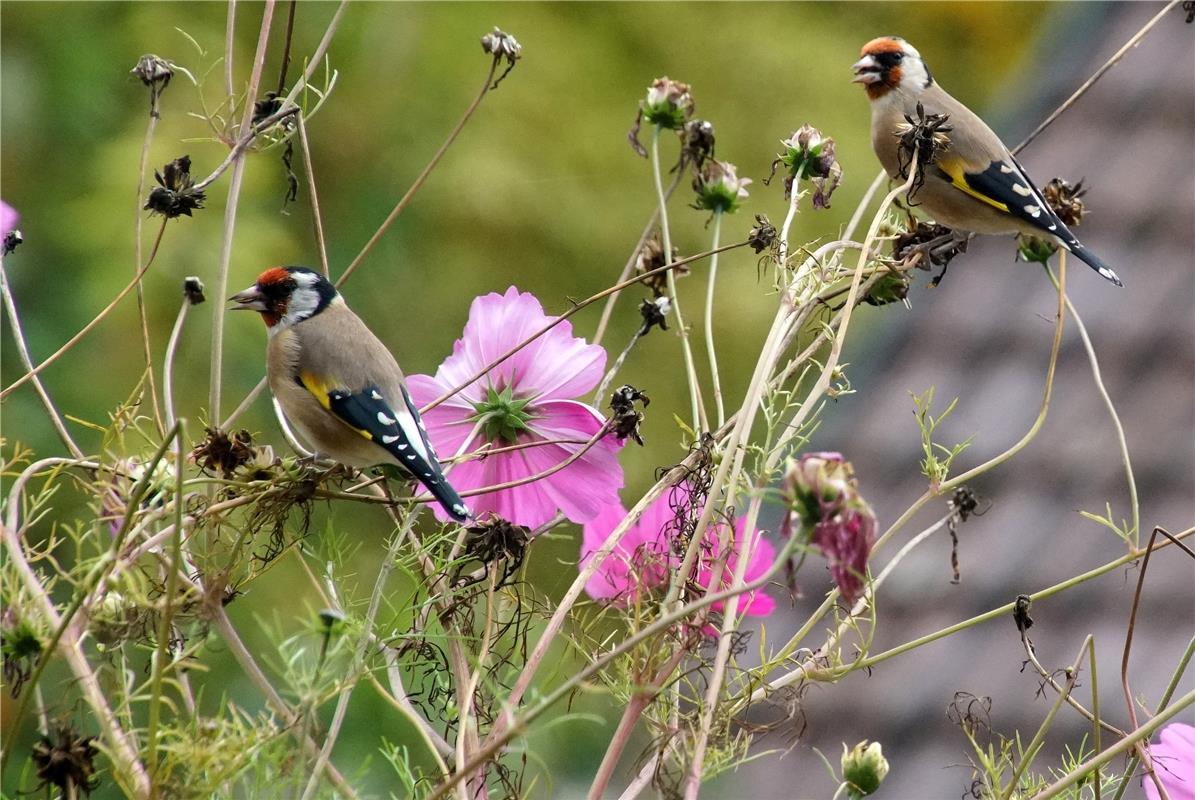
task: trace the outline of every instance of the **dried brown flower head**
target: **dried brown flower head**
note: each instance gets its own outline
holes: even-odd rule
[[[96,771],[94,759],[100,753],[94,745],[95,737],[83,737],[68,725],[58,725],[54,739],[44,735],[33,747],[31,757],[41,783],[38,788],[50,785],[57,787],[64,797],[76,797],[78,792],[88,794],[98,787],[99,781],[93,777]]]
[[[505,70],[494,82],[490,88],[495,88],[510,72],[521,57],[522,47],[515,37],[501,30],[495,26],[492,32],[484,35],[481,39],[481,44],[484,52],[493,56],[495,65],[504,59],[508,65]]]
[[[644,409],[650,404],[650,400],[646,393],[626,383],[616,390],[611,397],[610,406],[612,410],[611,423],[611,430],[619,440],[632,439],[641,446],[645,444],[640,431],[640,426],[644,419],[644,414],[635,408],[635,402],[639,401]]]
[[[189,276],[184,279],[183,291],[186,299],[191,305],[197,305],[205,302],[205,291],[204,286],[201,280],[198,276]]]
[[[206,198],[203,191],[195,188],[193,179],[190,173],[191,162],[188,155],[184,155],[168,163],[162,172],[155,170],[155,180],[160,184],[149,193],[144,209],[163,215],[170,219],[183,215],[192,216],[192,210],[201,209]]]
[[[757,255],[772,248],[776,242],[777,230],[770,221],[766,214],[755,214],[756,225],[750,229],[748,236],[748,244]]]
[[[146,54],[141,57],[130,73],[140,79],[144,85],[150,89],[150,112],[152,116],[158,117],[158,100],[168,85],[174,74],[174,65],[168,61],[154,54]]]
[[[912,205],[914,196],[924,184],[925,168],[934,163],[941,154],[949,145],[950,140],[947,135],[954,129],[948,124],[949,116],[944,114],[926,114],[922,103],[918,102],[916,108],[916,116],[904,115],[905,122],[897,125],[894,132],[899,141],[898,154],[898,169],[900,174],[907,177],[909,170],[915,159],[917,173],[907,195],[908,202]]]
[[[671,312],[672,306],[671,300],[665,295],[660,295],[653,299],[645,298],[640,305],[639,310],[643,322],[639,332],[640,336],[644,335],[657,326],[662,330],[667,330],[667,315]]]
[[[231,479],[239,468],[253,461],[257,456],[257,450],[253,447],[250,433],[243,429],[230,436],[222,429],[208,427],[206,431],[206,436],[190,453],[189,458],[206,471],[219,471],[225,479]]]
[[[714,156],[715,144],[715,130],[713,124],[707,120],[694,119],[685,123],[682,134],[682,164],[692,164],[696,170],[700,170],[704,164],[706,160]]]
[[[1062,178],[1056,177],[1047,183],[1042,192],[1044,198],[1050,207],[1069,228],[1079,225],[1086,213],[1085,205],[1081,199],[1086,192],[1082,179],[1073,185]]]
[[[660,233],[656,230],[639,251],[636,261],[635,270],[637,275],[645,275],[641,282],[653,291],[654,296],[664,296],[667,292],[667,272],[663,271],[655,274],[646,275],[663,267],[668,263],[677,260],[680,251],[677,247],[673,246],[670,260],[665,260],[664,249]],[[676,267],[674,273],[678,277],[688,274],[687,266]]]

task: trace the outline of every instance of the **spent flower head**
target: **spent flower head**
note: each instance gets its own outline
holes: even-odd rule
[[[644,276],[641,282],[650,288],[656,297],[667,295],[667,271],[655,272],[668,264],[676,261],[679,255],[679,249],[673,245],[670,257],[666,258],[660,232],[656,230],[645,242],[636,257],[635,274]],[[672,270],[678,279],[688,273],[688,266],[680,266]]]
[[[827,559],[828,567],[843,598],[849,604],[853,604],[863,591],[870,552],[875,540],[877,521],[871,508],[860,495],[852,466],[837,452],[806,453],[789,462],[783,482],[782,495],[788,509],[780,531],[786,536],[795,535],[799,530],[805,532]]]
[[[54,737],[42,736],[32,749],[32,760],[41,783],[38,788],[51,785],[57,787],[63,797],[76,797],[81,792],[87,796],[98,787],[99,781],[95,777],[96,767],[94,761],[99,752],[94,744],[96,736],[83,736],[68,725],[61,724],[56,727]]]
[[[877,791],[889,771],[889,763],[883,755],[880,743],[863,740],[849,751],[844,743],[841,763],[843,780],[846,785],[847,795],[852,800],[858,800]]]
[[[685,164],[693,164],[695,170],[701,170],[706,160],[713,157],[715,148],[715,130],[713,125],[709,120],[693,119],[684,124],[682,136],[682,158]]]
[[[153,117],[158,117],[158,100],[169,84],[175,70],[175,65],[165,59],[153,54],[146,54],[141,57],[130,73],[138,78],[150,91],[150,112]]]
[[[808,179],[814,188],[813,207],[824,209],[830,207],[830,197],[842,180],[842,168],[835,156],[836,146],[833,138],[824,136],[821,131],[806,123],[788,138],[780,141],[784,149],[772,163],[772,173],[769,177],[769,181],[779,166],[785,167],[785,199],[789,198],[794,190],[794,183]]]
[[[513,35],[507,33],[495,26],[492,32],[485,34],[481,39],[481,45],[484,52],[493,56],[495,67],[500,61],[505,60],[507,64],[506,69],[494,82],[490,88],[495,88],[513,68],[522,55],[522,46]]]
[[[573,522],[585,522],[596,516],[602,507],[616,501],[624,480],[617,456],[622,444],[605,430],[606,422],[596,409],[572,398],[593,391],[604,374],[606,350],[574,336],[567,320],[554,327],[422,416],[436,451],[461,456],[475,451],[477,457],[453,465],[449,480],[461,491],[524,480],[556,469],[541,478],[509,488],[483,493],[471,499],[478,518],[490,512],[516,524],[535,528],[548,522],[560,511]],[[491,293],[474,299],[463,334],[434,375],[411,375],[407,385],[415,404],[423,406],[474,377],[501,356],[553,322],[535,296],[511,287],[502,295]],[[437,516],[446,521],[443,510],[436,508]]]
[[[1081,224],[1087,211],[1082,198],[1086,191],[1081,181],[1073,185],[1061,178],[1056,177],[1047,183],[1041,193],[1049,206],[1069,228]],[[1051,256],[1057,251],[1058,246],[1047,239],[1029,234],[1018,234],[1017,239],[1017,257],[1025,261],[1046,264]]]
[[[738,178],[736,165],[714,159],[707,159],[694,180],[693,187],[697,195],[693,207],[715,213],[732,213],[738,210],[743,200],[749,196],[746,186],[752,183],[751,178]]]
[[[163,215],[170,219],[183,215],[192,216],[192,211],[202,209],[206,197],[204,191],[195,188],[195,184],[190,172],[191,162],[189,156],[183,155],[167,164],[161,172],[155,170],[155,179],[159,185],[151,190],[143,209]]]
[[[665,295],[659,295],[653,298],[646,298],[641,302],[639,310],[642,320],[639,335],[644,335],[657,326],[662,330],[667,330],[667,317],[672,309],[671,299]]]
[[[646,393],[628,384],[624,384],[613,393],[610,403],[610,407],[612,411],[611,428],[615,436],[621,440],[631,438],[642,447],[644,443],[640,430],[640,426],[644,419],[644,414],[634,406],[638,401],[644,409],[650,404],[650,399]]]

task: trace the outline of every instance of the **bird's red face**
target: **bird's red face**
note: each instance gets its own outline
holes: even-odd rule
[[[928,87],[932,81],[917,50],[899,37],[888,36],[874,39],[866,44],[861,51],[861,58],[852,66],[856,76],[852,82],[863,83],[870,99],[875,100],[902,86],[917,91]]]
[[[337,300],[338,294],[333,285],[319,273],[304,267],[273,267],[261,273],[254,285],[230,298],[236,305],[233,310],[253,310],[259,312],[268,328],[273,331],[279,326],[284,327],[298,323],[315,315]]]
[[[273,267],[260,274],[254,285],[230,298],[236,305],[233,310],[253,310],[260,313],[267,327],[272,328],[286,316],[291,296],[297,287],[297,282],[290,271],[282,267]]]

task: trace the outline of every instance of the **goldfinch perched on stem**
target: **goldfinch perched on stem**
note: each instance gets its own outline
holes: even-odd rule
[[[987,234],[1026,233],[1052,240],[1094,268],[1100,275],[1119,286],[1123,285],[1113,270],[1083,246],[1055,214],[1005,145],[979,117],[943,90],[933,78],[918,51],[900,37],[880,37],[863,46],[860,59],[854,64],[855,82],[864,84],[872,109],[872,145],[889,177],[902,180],[908,177],[908,155],[901,159],[899,132],[907,117],[917,118],[919,103],[927,114],[947,115],[950,128],[947,145],[924,171],[924,184],[915,192],[915,201],[936,221],[956,230]]]
[[[269,385],[288,420],[319,454],[346,465],[357,468],[396,463],[410,472],[456,521],[464,521],[470,514],[461,497],[446,481],[419,414],[404,385],[404,377],[393,356],[345,302],[332,284],[319,273],[303,267],[276,267],[261,273],[255,285],[230,298],[238,304],[234,309],[259,311],[268,329],[267,374]]]

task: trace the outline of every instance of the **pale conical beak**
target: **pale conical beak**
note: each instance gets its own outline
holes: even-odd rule
[[[268,307],[265,296],[260,292],[256,285],[236,294],[230,298],[230,302],[235,302],[237,305],[230,310],[251,310],[261,312],[266,311]]]
[[[863,57],[851,66],[856,75],[852,82],[867,84],[879,82],[882,78],[882,67],[873,56],[868,55]]]

